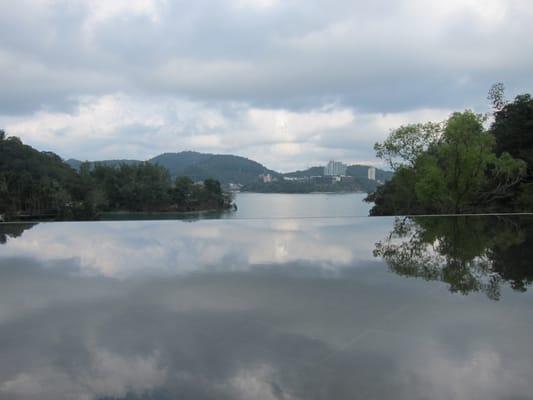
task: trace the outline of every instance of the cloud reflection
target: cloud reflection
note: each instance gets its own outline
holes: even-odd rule
[[[208,268],[221,268],[220,260],[227,260],[224,269],[247,268],[255,264],[303,261],[339,266],[349,266],[356,260],[371,259],[371,246],[360,231],[346,228],[355,224],[361,224],[365,219],[353,219],[348,222],[332,221],[325,225],[319,221],[294,220],[264,221],[259,223],[251,221],[230,221],[223,223],[215,221],[203,221],[192,224],[172,221],[160,222],[85,223],[81,224],[63,223],[40,225],[33,231],[27,231],[23,240],[8,242],[2,249],[4,256],[23,254],[43,260],[62,258],[76,258],[79,262],[82,272],[120,278],[135,275],[159,274],[163,273],[174,274],[187,273]],[[344,230],[343,235],[337,235],[337,230]],[[236,264],[229,260],[240,260]]]
[[[530,311],[531,293],[507,293],[500,302],[491,302],[483,296],[452,296],[442,283],[406,279],[389,272],[385,263],[371,259],[374,242],[392,228],[393,219],[343,221],[203,221],[193,224],[169,222],[136,222],[104,224],[40,224],[0,248],[0,399],[190,399],[350,399],[357,398],[410,399],[476,399],[527,398],[530,393],[533,351],[529,345],[533,322]],[[278,254],[276,248],[284,241],[286,253]],[[87,248],[88,243],[95,244],[93,256]],[[345,259],[333,257],[336,253],[350,255]]]

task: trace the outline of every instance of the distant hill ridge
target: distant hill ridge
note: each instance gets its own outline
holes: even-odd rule
[[[316,176],[323,176],[324,172],[324,167],[320,166],[315,166],[309,168],[305,170],[300,170],[288,173],[283,174],[283,176],[290,177],[298,178]],[[354,165],[350,165],[347,167],[346,174],[349,176],[360,178],[367,178],[369,166],[356,164]],[[376,168],[376,180],[383,181],[383,182],[389,180],[393,176],[392,172]]]
[[[304,170],[287,173],[280,173],[270,169],[257,162],[241,156],[222,154],[203,153],[192,151],[183,151],[174,153],[164,153],[145,161],[165,167],[173,177],[180,176],[188,176],[197,181],[213,178],[225,184],[232,183],[248,184],[257,181],[259,174],[269,174],[278,178],[283,176],[290,177],[323,176],[323,167],[317,166]],[[347,175],[366,179],[369,166],[357,165],[350,165],[347,170]],[[137,164],[143,161],[126,159],[122,160],[107,160],[90,162],[90,164],[101,163],[105,165],[114,166],[122,164]],[[383,181],[390,179],[392,172],[376,169],[376,179]],[[83,161],[72,159],[66,161],[73,169],[79,169]]]
[[[259,175],[264,174],[270,174],[273,176],[281,176],[278,172],[269,169],[259,163],[241,156],[218,154],[202,153],[191,151],[184,151],[176,153],[163,153],[146,161],[166,168],[172,176],[188,176],[194,180],[204,180],[208,178],[213,178],[218,180],[222,183],[240,183],[244,184],[256,181]],[[123,164],[133,164],[143,162],[138,160],[104,160],[102,161],[90,161],[91,166],[97,163],[113,166]],[[74,169],[79,169],[83,161],[72,159],[65,161]]]

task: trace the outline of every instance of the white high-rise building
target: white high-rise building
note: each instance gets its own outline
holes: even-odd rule
[[[376,175],[375,177],[376,171],[377,170],[373,167],[369,167],[368,170],[368,179],[371,180],[376,180]]]
[[[345,176],[346,174],[347,165],[346,165],[341,162],[331,160],[328,163],[324,168],[324,175],[327,176]]]

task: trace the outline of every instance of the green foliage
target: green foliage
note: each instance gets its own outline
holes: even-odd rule
[[[269,173],[273,176],[280,176],[277,172],[269,170],[261,164],[243,157],[228,155],[208,154],[189,151],[175,153],[165,153],[148,160],[147,163],[161,166],[166,168],[172,177],[187,176],[196,181],[201,181],[212,178],[217,180],[224,184],[231,183],[239,183],[243,184],[255,182],[258,175]],[[107,160],[99,162],[90,162],[89,164],[91,171],[96,164],[115,167],[126,164],[131,166],[141,164],[143,161],[133,160]],[[66,162],[73,168],[79,171],[82,161],[71,159]]]
[[[447,122],[441,142],[421,157],[420,179],[415,186],[418,195],[422,204],[427,206],[436,204],[441,211],[460,213],[477,204],[477,200],[488,181],[487,168],[490,162],[497,162],[492,151],[494,143],[493,137],[484,131],[481,117],[468,110],[463,113],[454,113]]]
[[[147,162],[162,166],[168,169],[172,176],[188,176],[197,181],[201,181],[212,178],[226,184],[231,182],[244,184],[251,183],[257,180],[258,175],[269,173],[273,176],[280,176],[274,171],[269,170],[261,164],[243,157],[230,155],[204,154],[190,151],[189,152],[173,153],[166,153],[153,158]]]
[[[210,179],[203,185],[194,185],[190,179],[186,178],[177,179],[175,185],[171,182],[170,175],[164,167],[149,163],[103,164],[80,163],[78,173],[53,153],[38,151],[22,143],[19,138],[4,136],[0,143],[0,214],[6,214],[9,219],[32,218],[65,219],[95,219],[101,211],[183,211],[228,208],[232,201],[221,191],[220,182]]]
[[[111,209],[123,209],[131,211],[146,211],[153,210],[168,206],[169,202],[168,192],[170,188],[170,177],[167,171],[161,167],[146,163],[136,165],[128,165],[124,164],[117,167],[113,167],[102,165],[96,165],[91,174],[95,187],[99,188],[107,195],[107,203]]]
[[[491,102],[494,110],[497,111],[501,110],[507,103],[505,96],[505,89],[504,84],[500,82],[501,83],[496,83],[492,85],[490,89],[487,97]]]
[[[55,154],[48,152],[40,152],[22,143],[18,137],[6,137],[4,132],[0,144],[0,213],[9,216],[14,214],[31,215],[63,215],[70,209],[74,208],[76,203],[80,199],[76,190],[78,177],[76,173],[70,168]]]
[[[382,143],[376,143],[374,147],[377,157],[385,160],[390,167],[395,171],[402,166],[413,166],[420,155],[428,149],[432,145],[438,141],[442,132],[442,124],[429,122],[424,124],[414,124],[403,126],[391,132],[386,140]]]
[[[370,202],[374,202],[374,206],[369,213],[372,215],[385,215],[416,214],[424,212],[415,193],[416,174],[414,168],[406,167],[400,167],[396,172],[393,178],[384,185],[378,187],[376,191],[368,196],[365,200]]]
[[[208,178],[202,185],[195,184],[189,177],[178,177],[172,185],[169,173],[164,167],[149,163],[142,163],[133,165],[121,165],[117,167],[96,164],[94,168],[90,173],[92,194],[99,200],[99,204],[95,202],[94,207],[100,207],[106,211],[193,211],[207,209],[217,209],[229,207],[229,202],[222,191],[219,182]]]
[[[528,179],[531,180],[533,176],[533,98],[528,94],[524,94],[516,97],[512,103],[507,103],[494,113],[494,121],[490,130],[496,140],[496,153],[499,155],[507,152],[512,156],[523,160],[527,163],[528,169]]]
[[[378,154],[397,169],[396,175],[369,199],[375,202],[371,215],[402,214],[459,213],[485,211],[503,207],[503,201],[513,196],[517,186],[525,174],[525,163],[512,157],[507,153],[502,153],[499,157],[494,153],[495,141],[494,136],[483,128],[484,117],[468,110],[461,113],[454,113],[444,124],[433,124],[413,125],[393,131],[383,144],[377,144]]]

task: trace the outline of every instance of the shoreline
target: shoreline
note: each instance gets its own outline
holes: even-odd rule
[[[275,191],[271,192],[267,192],[247,191],[241,191],[236,193],[244,194],[248,193],[253,194],[282,194],[299,195],[320,194],[368,194],[368,192],[362,191],[342,191],[324,192],[320,191],[308,192],[279,192]]]

